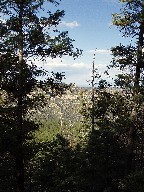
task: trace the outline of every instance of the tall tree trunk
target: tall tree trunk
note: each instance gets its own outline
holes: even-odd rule
[[[19,70],[18,87],[18,96],[17,113],[17,142],[18,144],[16,156],[16,166],[17,188],[17,192],[24,192],[24,163],[23,146],[23,104],[23,92],[22,94],[23,88],[23,76],[22,72],[23,64],[23,21],[22,23],[23,17],[23,4],[21,0],[19,7],[19,38],[18,42],[19,56],[19,61],[18,65]]]
[[[23,152],[20,150],[22,150],[22,146],[23,145],[19,144],[19,150],[17,150],[18,155],[17,153],[16,158],[16,170],[17,184],[17,192],[24,192],[24,167],[23,158],[24,160],[23,156]]]
[[[95,89],[94,91],[95,80],[95,71],[94,60],[93,62],[92,75],[92,79],[91,83],[92,87],[92,98],[91,96],[92,105],[91,120],[92,132],[94,132],[95,128],[95,113],[94,115],[95,112],[94,107],[95,109],[94,103],[95,105],[95,97],[94,99],[95,95]],[[94,55],[95,57],[95,54]]]
[[[139,85],[140,77],[141,69],[143,65],[143,54],[142,50],[143,46],[143,42],[144,28],[144,17],[143,19],[144,15],[144,0],[142,0],[142,14],[141,12],[142,17],[140,22],[139,31],[138,42],[137,57],[136,71],[135,76],[135,86],[138,87]]]
[[[144,20],[144,0],[142,0],[142,8],[141,17],[142,17],[140,22],[139,31],[138,39],[137,56],[136,70],[135,75],[135,81],[134,86],[137,88],[138,88],[140,84],[140,81],[141,69],[143,65],[143,51],[142,53],[143,44],[144,26],[143,27],[144,23],[143,24]],[[137,116],[136,110],[134,109],[133,108],[132,117],[132,124],[130,128],[130,130],[128,136],[128,144],[127,149],[128,149],[127,168],[129,174],[132,170],[133,171],[132,161],[133,161],[134,152],[135,140],[137,128],[135,123]],[[137,94],[137,89],[136,90],[135,94]]]

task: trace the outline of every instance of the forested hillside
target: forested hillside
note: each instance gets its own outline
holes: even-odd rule
[[[74,60],[82,55],[82,50],[74,47],[74,40],[70,38],[68,31],[61,31],[63,25],[72,26],[79,26],[76,21],[71,23],[62,22],[65,12],[58,9],[61,1],[57,0],[2,0],[0,3],[0,8],[2,19],[0,19],[0,33],[1,37],[0,42],[0,192],[137,192],[144,192],[144,50],[143,40],[144,34],[144,0],[119,0],[122,5],[120,12],[112,15],[112,23],[117,27],[124,38],[131,38],[127,45],[121,43],[111,48],[112,60],[105,70],[104,75],[100,75],[98,70],[95,66],[96,51],[95,51],[90,74],[89,87],[78,87],[71,84],[64,83],[65,76],[63,72],[49,72],[45,66],[41,67],[40,63],[47,63],[49,58],[53,59],[71,56]],[[118,73],[114,78],[110,71],[115,72],[117,70]],[[84,67],[83,62],[80,66]]]
[[[68,139],[74,144],[80,135],[83,118],[81,114],[80,115],[80,110],[82,103],[83,97],[85,94],[85,98],[88,97],[89,91],[88,92],[86,88],[81,88],[73,86],[70,86],[72,87],[68,90],[62,95],[55,96],[49,93],[45,93],[46,101],[45,106],[41,107],[33,112],[33,118],[39,120],[37,121],[41,123],[40,129],[36,133],[36,137],[42,140],[50,140],[58,134],[62,135]]]

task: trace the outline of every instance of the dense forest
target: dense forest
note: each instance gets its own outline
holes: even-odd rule
[[[143,43],[144,31],[144,0],[119,0],[123,6],[119,13],[112,15],[112,22],[120,31],[123,37],[132,39],[129,45],[125,45],[121,44],[111,48],[113,58],[110,64],[105,71],[105,75],[109,75],[109,70],[118,69],[119,73],[113,81],[109,82],[102,78],[96,69],[93,60],[93,66],[90,87],[78,87],[72,84],[63,83],[64,73],[50,73],[44,68],[38,68],[36,61],[45,61],[47,57],[53,58],[66,56],[70,56],[75,59],[82,55],[82,50],[73,46],[74,40],[70,38],[67,31],[59,31],[57,27],[66,12],[57,9],[55,13],[45,9],[47,3],[58,7],[60,1],[56,0],[0,0],[0,15],[3,19],[0,20],[0,130],[0,192],[137,192],[144,192],[144,71],[144,47]],[[47,12],[47,18],[41,15],[42,12]]]

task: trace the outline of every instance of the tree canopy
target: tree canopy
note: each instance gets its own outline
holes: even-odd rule
[[[42,91],[55,91],[55,93],[59,93],[66,89],[68,86],[62,83],[63,75],[62,73],[53,73],[51,77],[47,71],[38,68],[35,59],[44,60],[48,57],[54,58],[58,56],[61,57],[65,55],[73,56],[75,58],[81,54],[81,50],[77,49],[74,52],[73,42],[74,40],[70,39],[66,30],[61,32],[56,28],[64,15],[64,11],[57,10],[53,12],[46,8],[49,2],[50,3],[57,7],[61,1],[50,0],[46,1],[42,0],[2,0],[0,3],[1,18],[0,23],[0,33],[1,37],[0,44],[0,78],[1,82],[0,89],[0,93],[2,94],[3,100],[0,107],[0,117],[1,121],[0,130],[2,136],[1,139],[1,147],[4,152],[9,152],[14,157],[16,173],[16,188],[13,189],[14,191],[23,192],[25,188],[24,186],[25,180],[25,157],[26,139],[30,139],[31,131],[32,131],[38,128],[38,124],[31,120],[31,111],[33,107],[37,107],[38,103],[42,103],[44,98]],[[31,96],[32,92],[38,93],[34,96]],[[42,11],[44,16],[42,16]]]

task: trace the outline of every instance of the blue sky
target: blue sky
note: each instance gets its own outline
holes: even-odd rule
[[[97,48],[95,60],[95,67],[98,68],[100,75],[106,70],[106,66],[110,64],[111,59],[111,55],[109,50],[112,46],[119,45],[120,42],[126,44],[127,40],[121,37],[122,35],[111,23],[113,13],[119,13],[121,5],[118,0],[61,0],[61,4],[56,8],[65,11],[65,15],[59,27],[60,30],[65,31],[69,31],[70,38],[75,39],[74,46],[79,48],[83,50],[83,55],[78,59],[74,60],[69,57],[65,57],[61,59],[58,58],[53,60],[47,58],[47,62],[43,65],[50,71],[59,72],[65,72],[66,79],[65,82],[68,83],[74,83],[79,86],[89,86],[87,81],[91,79],[91,74],[93,58],[94,50]],[[110,73],[111,77],[117,72],[113,69]],[[52,5],[48,5],[53,9]]]

